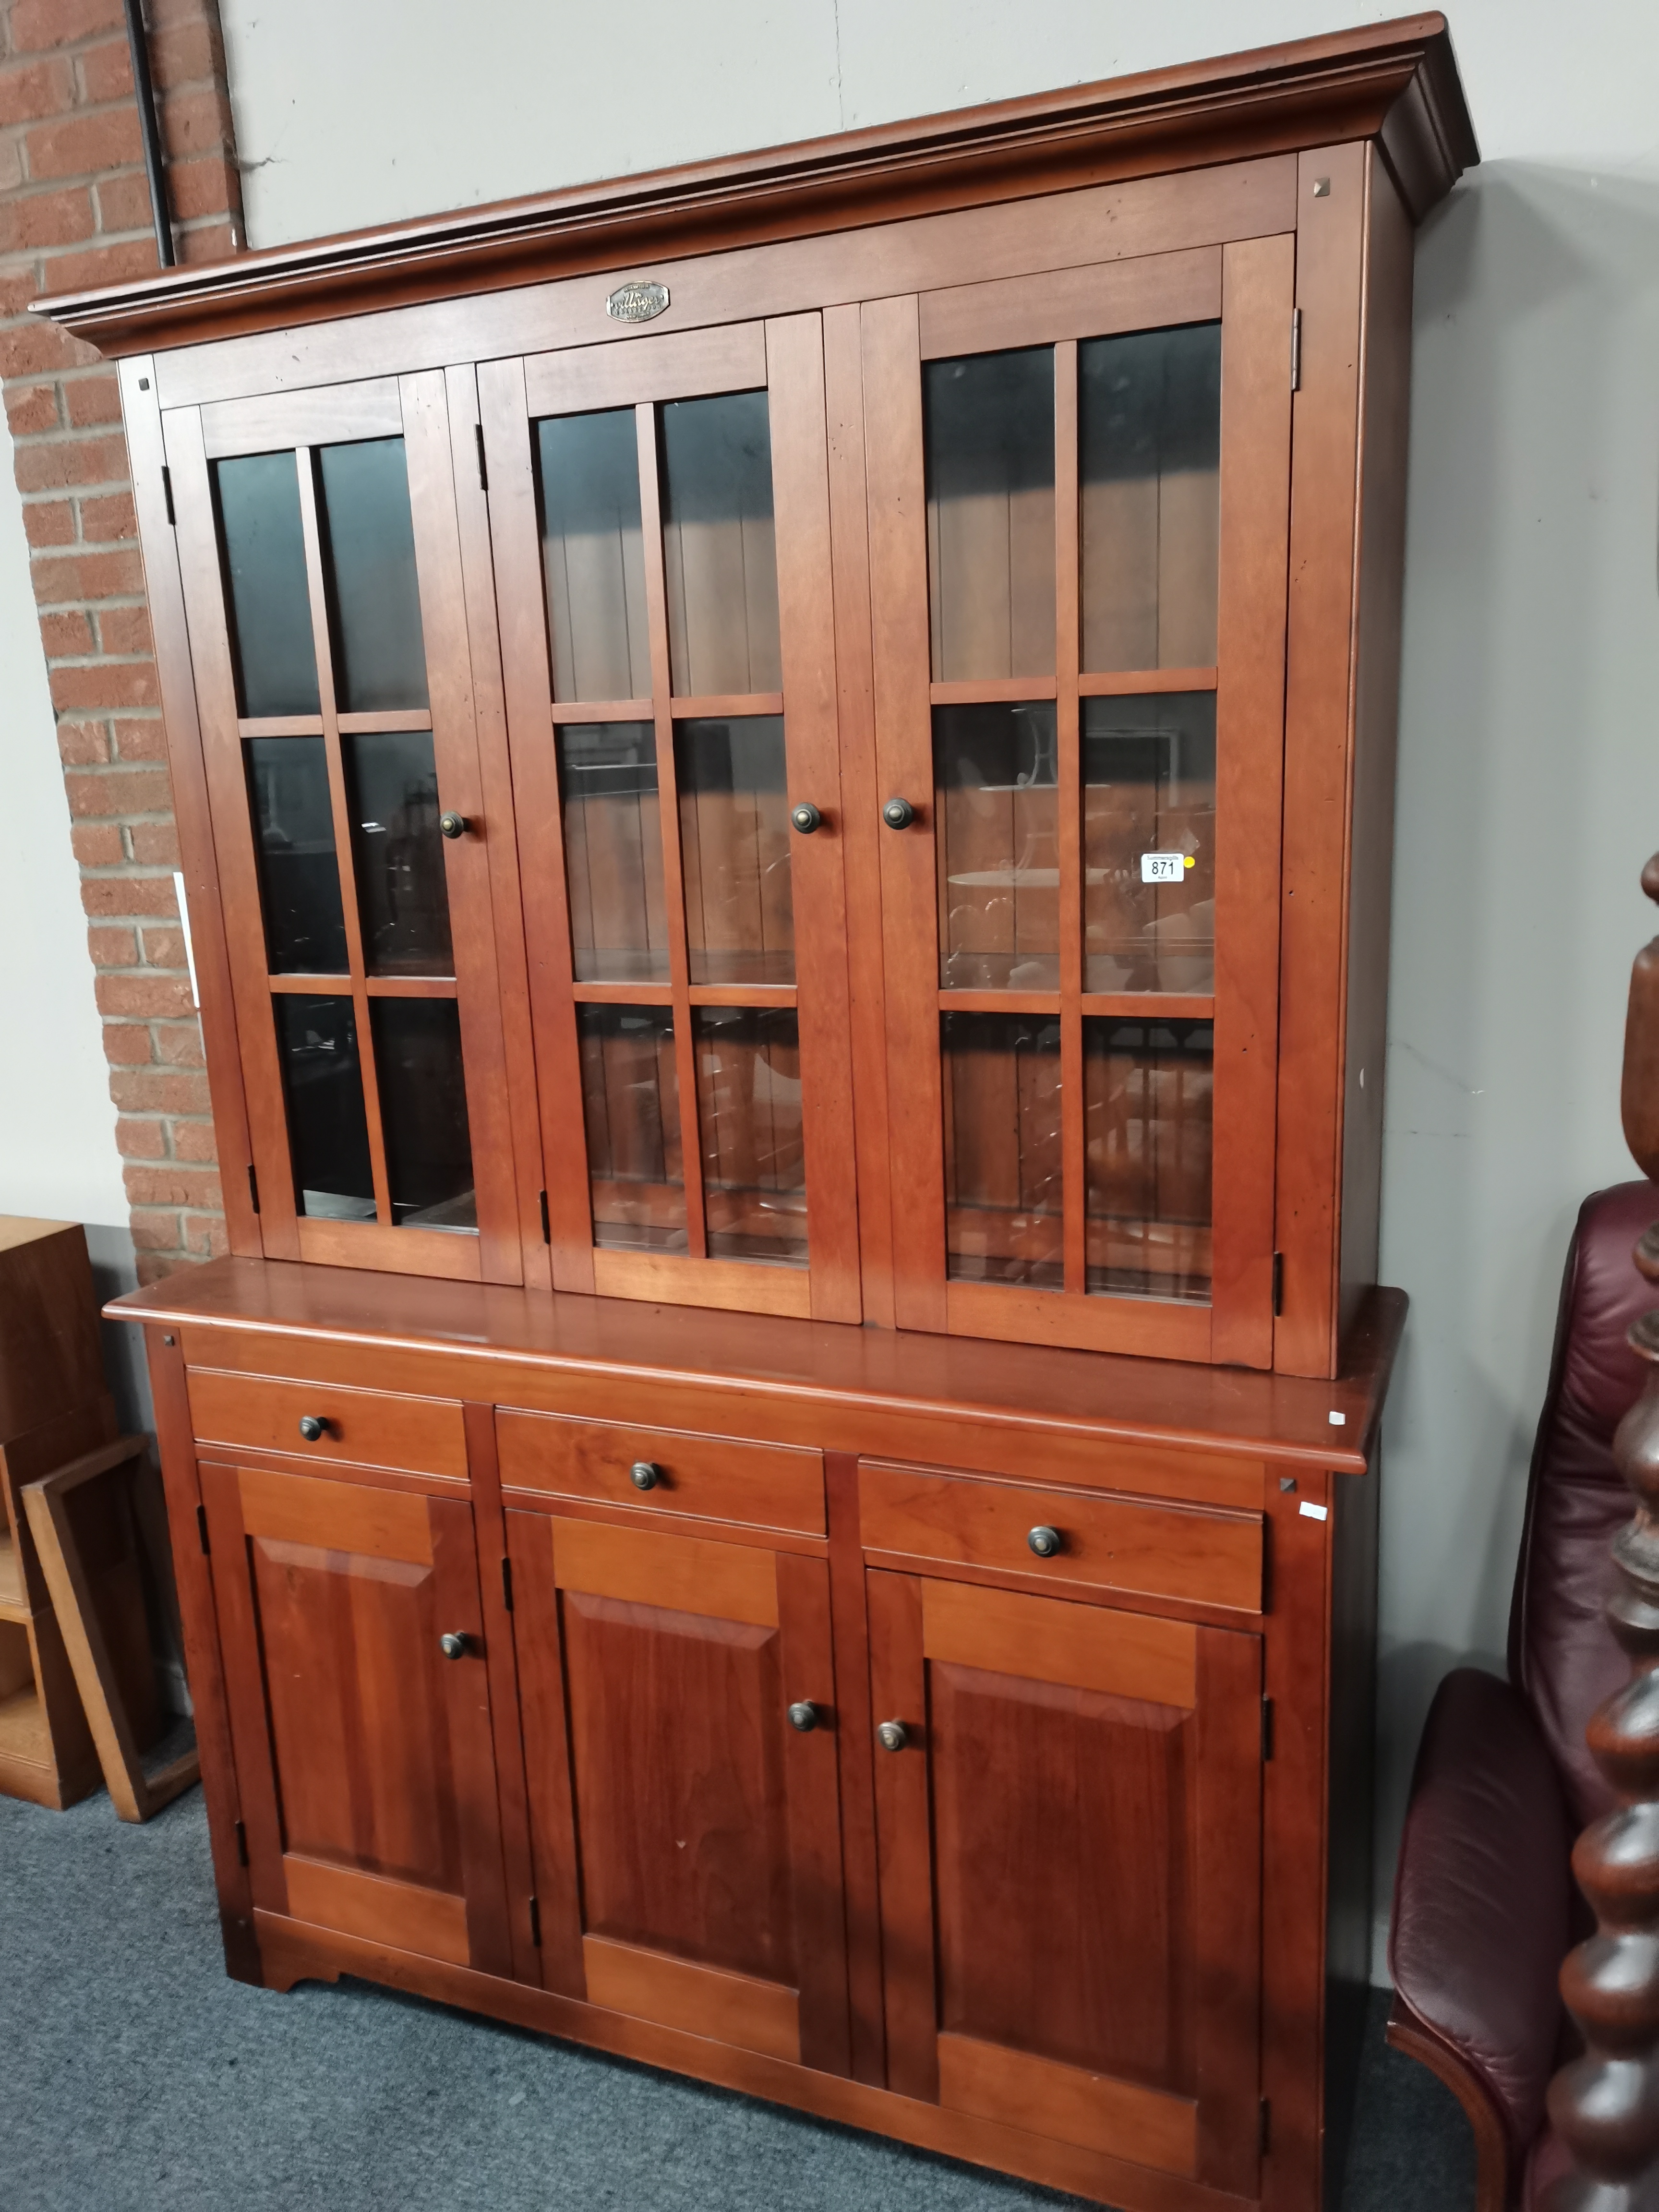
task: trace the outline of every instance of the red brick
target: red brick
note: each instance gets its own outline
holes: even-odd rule
[[[60,711],[149,706],[160,703],[155,664],[149,660],[121,660],[81,665],[54,664],[49,670],[49,684],[54,706]]]
[[[171,1114],[207,1115],[210,1109],[206,1076],[199,1072],[173,1072],[149,1068],[111,1073],[109,1087],[112,1102],[122,1110]]]
[[[84,611],[77,610],[41,615],[40,625],[43,645],[49,659],[89,653],[96,650],[90,621]]]
[[[55,325],[32,316],[27,321],[0,329],[0,378],[30,376],[88,365],[97,360],[96,349]],[[6,203],[0,202],[0,219],[3,218]]]
[[[171,1022],[158,1027],[155,1034],[159,1060],[170,1066],[199,1068],[206,1066],[199,1025],[192,1019],[189,1024]]]
[[[237,218],[202,227],[185,228],[179,232],[178,240],[180,262],[194,265],[211,264],[233,258],[240,252],[244,242],[237,228]]]
[[[165,725],[159,718],[145,720],[118,719],[114,723],[114,747],[116,757],[123,761],[141,762],[161,762],[167,758]]]
[[[119,829],[102,823],[82,823],[72,824],[71,842],[76,857],[82,867],[96,868],[119,866],[125,859]]]
[[[88,877],[82,878],[82,910],[92,919],[125,915],[175,917],[178,910],[171,875]]]
[[[106,544],[137,538],[136,507],[131,492],[95,495],[83,500],[81,506],[81,530],[83,541],[90,544]]]
[[[217,0],[146,0],[145,15],[153,37],[159,36],[178,26],[217,14]]]
[[[210,1121],[176,1121],[172,1125],[173,1155],[180,1161],[212,1166],[217,1165],[214,1126]]]
[[[32,249],[76,244],[93,236],[94,226],[91,196],[84,187],[42,192],[27,192],[0,207],[0,254],[9,255]]]
[[[149,1161],[165,1161],[168,1156],[164,1128],[160,1120],[119,1115],[117,1121],[116,1137],[118,1152],[126,1158]]]
[[[176,928],[146,927],[142,933],[144,965],[156,969],[183,972],[188,968],[183,934]]]
[[[35,266],[31,263],[21,267],[15,267],[0,276],[0,319],[9,320],[26,313],[31,304],[40,295],[42,289]]]
[[[109,740],[102,724],[63,721],[58,724],[57,734],[60,758],[66,766],[104,765],[109,759]]]
[[[138,1287],[151,1287],[196,1263],[182,1255],[139,1254],[137,1257],[136,1272]]]
[[[36,434],[58,428],[60,421],[57,386],[49,384],[16,386],[5,392],[7,418],[14,438]]]
[[[11,191],[20,187],[23,180],[21,142],[11,137],[0,137],[0,191]]]
[[[88,48],[78,58],[86,104],[95,105],[135,98],[129,50],[125,36]]]
[[[191,1009],[187,977],[141,976],[106,972],[96,976],[95,986],[98,1006],[104,1013],[137,1018],[176,1018]]]
[[[146,175],[141,170],[97,179],[94,185],[100,228],[106,234],[149,232],[153,237],[153,211]]]
[[[140,1066],[152,1061],[154,1057],[152,1033],[147,1026],[139,1023],[106,1021],[103,1025],[103,1040],[106,1060],[112,1066]]]
[[[69,45],[102,30],[120,28],[125,21],[119,0],[15,0],[8,24],[11,50],[19,53],[42,51]]]
[[[225,154],[213,150],[168,165],[169,191],[175,216],[181,221],[222,215],[238,207],[240,201],[235,170]]]
[[[76,428],[119,424],[121,415],[118,380],[113,373],[72,380],[63,386],[69,422]]]
[[[156,1206],[186,1206],[200,1210],[219,1210],[222,1202],[218,1176],[210,1170],[180,1164],[162,1167],[131,1166],[124,1172],[130,1200],[137,1204]]]
[[[226,1228],[222,1217],[191,1214],[185,1217],[186,1245],[193,1256],[222,1257],[229,1249]]]
[[[228,94],[216,85],[207,84],[172,94],[163,102],[161,118],[171,175],[173,164],[228,148],[233,142],[234,130]]]
[[[224,52],[217,21],[198,13],[163,29],[153,29],[150,41],[152,71],[158,88],[167,95],[184,87],[205,81],[223,80],[226,74]]]
[[[54,58],[0,69],[0,128],[65,112],[75,102],[74,70],[66,58]]]
[[[35,501],[26,503],[23,507],[26,536],[31,544],[37,546],[56,546],[71,542],[75,537],[76,520],[73,505],[65,501]]]
[[[130,832],[133,859],[141,866],[175,868],[180,864],[176,832],[171,821],[163,823],[133,823]]]
[[[15,471],[19,489],[26,495],[86,483],[119,482],[130,477],[130,467],[125,439],[117,434],[30,443],[19,447],[15,456]]]
[[[135,1248],[141,1252],[174,1252],[181,1247],[181,1217],[175,1212],[155,1212],[146,1209],[136,1209],[131,1213],[130,1230]]]
[[[140,606],[113,606],[98,610],[99,635],[101,648],[106,653],[125,655],[152,653],[153,645],[147,608]]]
[[[163,811],[170,807],[170,787],[166,775],[155,769],[115,770],[97,775],[70,775],[65,778],[71,813],[77,819]]]
[[[68,252],[52,258],[47,266],[50,290],[58,292],[93,287],[155,274],[160,268],[152,233],[149,237],[113,240],[82,252]]]
[[[37,556],[33,564],[33,580],[37,604],[44,605],[131,597],[143,591],[143,568],[137,550],[105,553]],[[26,517],[33,510],[25,507]]]
[[[100,969],[133,968],[139,964],[137,933],[131,927],[98,926],[88,931],[88,946],[94,967]]]
[[[136,106],[124,106],[38,125],[25,139],[25,156],[31,176],[40,179],[86,176],[141,162],[143,151]]]

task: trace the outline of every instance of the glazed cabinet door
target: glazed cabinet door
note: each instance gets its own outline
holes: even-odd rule
[[[830,2072],[848,2070],[848,2022],[827,1567],[825,1560],[745,1543],[514,1510],[507,1519],[544,1985],[609,2008]]]
[[[201,1481],[240,1799],[255,1907],[399,1950],[503,1975],[512,1972],[471,1506],[464,1499],[233,1464],[203,1462]]]
[[[808,314],[482,365],[479,374],[548,1173],[547,1225],[557,1287],[855,1322],[860,1319],[820,319]]]
[[[1274,237],[867,303],[861,311],[862,401],[868,482],[896,1291],[899,1325],[1266,1367],[1272,1358],[1274,1109],[1294,240]]]
[[[166,411],[163,418],[249,1117],[265,1255],[504,1283],[521,1281],[497,967],[444,377],[434,374]]]
[[[1257,1638],[1177,1621],[879,1571],[869,1573],[868,1591],[889,2087],[902,2094],[1248,2197],[1257,2191],[1261,1662]]]

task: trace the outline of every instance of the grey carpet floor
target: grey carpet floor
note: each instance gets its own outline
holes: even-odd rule
[[[355,1982],[301,1986],[286,1997],[233,1984],[222,1973],[200,1792],[192,1791],[143,1828],[123,1826],[102,1793],[61,1815],[0,1797],[0,2205],[8,2212],[437,2212],[476,2206],[491,2212],[1018,2212],[1072,2203],[1049,2192]],[[1382,2044],[1381,1996],[1375,2000],[1343,2212],[1461,2212],[1474,2203],[1474,2160],[1468,2130],[1449,2091]]]

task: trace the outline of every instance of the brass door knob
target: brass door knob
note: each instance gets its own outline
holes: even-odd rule
[[[1039,1558],[1048,1559],[1057,1555],[1064,1547],[1060,1533],[1051,1526],[1040,1525],[1030,1529],[1026,1541],[1030,1551]]]
[[[791,1704],[787,1710],[787,1717],[791,1727],[801,1733],[811,1732],[817,1725],[819,1718],[817,1709],[812,1702],[803,1700]]]
[[[447,811],[441,816],[439,825],[442,835],[449,840],[459,839],[471,826],[467,817],[459,812]]]
[[[453,1661],[463,1658],[469,1648],[469,1638],[464,1633],[447,1632],[439,1637],[440,1650],[446,1658]]]
[[[643,1492],[650,1492],[659,1485],[661,1480],[661,1469],[655,1463],[645,1461],[633,1462],[629,1471],[629,1480],[635,1488]]]
[[[888,800],[882,808],[882,817],[886,825],[896,830],[902,830],[908,827],[915,819],[915,810],[911,803],[901,796],[895,796]]]
[[[793,827],[801,835],[811,835],[821,826],[823,817],[819,809],[810,802],[802,802],[792,810],[790,817]]]
[[[905,1747],[908,1741],[908,1733],[902,1721],[890,1720],[880,1724],[877,1730],[878,1740],[884,1749],[895,1753]]]
[[[300,1434],[304,1440],[312,1443],[319,1441],[328,1433],[328,1423],[325,1419],[309,1414],[301,1418],[298,1424]]]

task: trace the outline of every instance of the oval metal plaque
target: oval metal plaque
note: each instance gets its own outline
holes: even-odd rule
[[[644,323],[658,317],[671,305],[668,287],[656,281],[631,281],[615,289],[606,301],[607,313],[612,318],[630,324]]]

